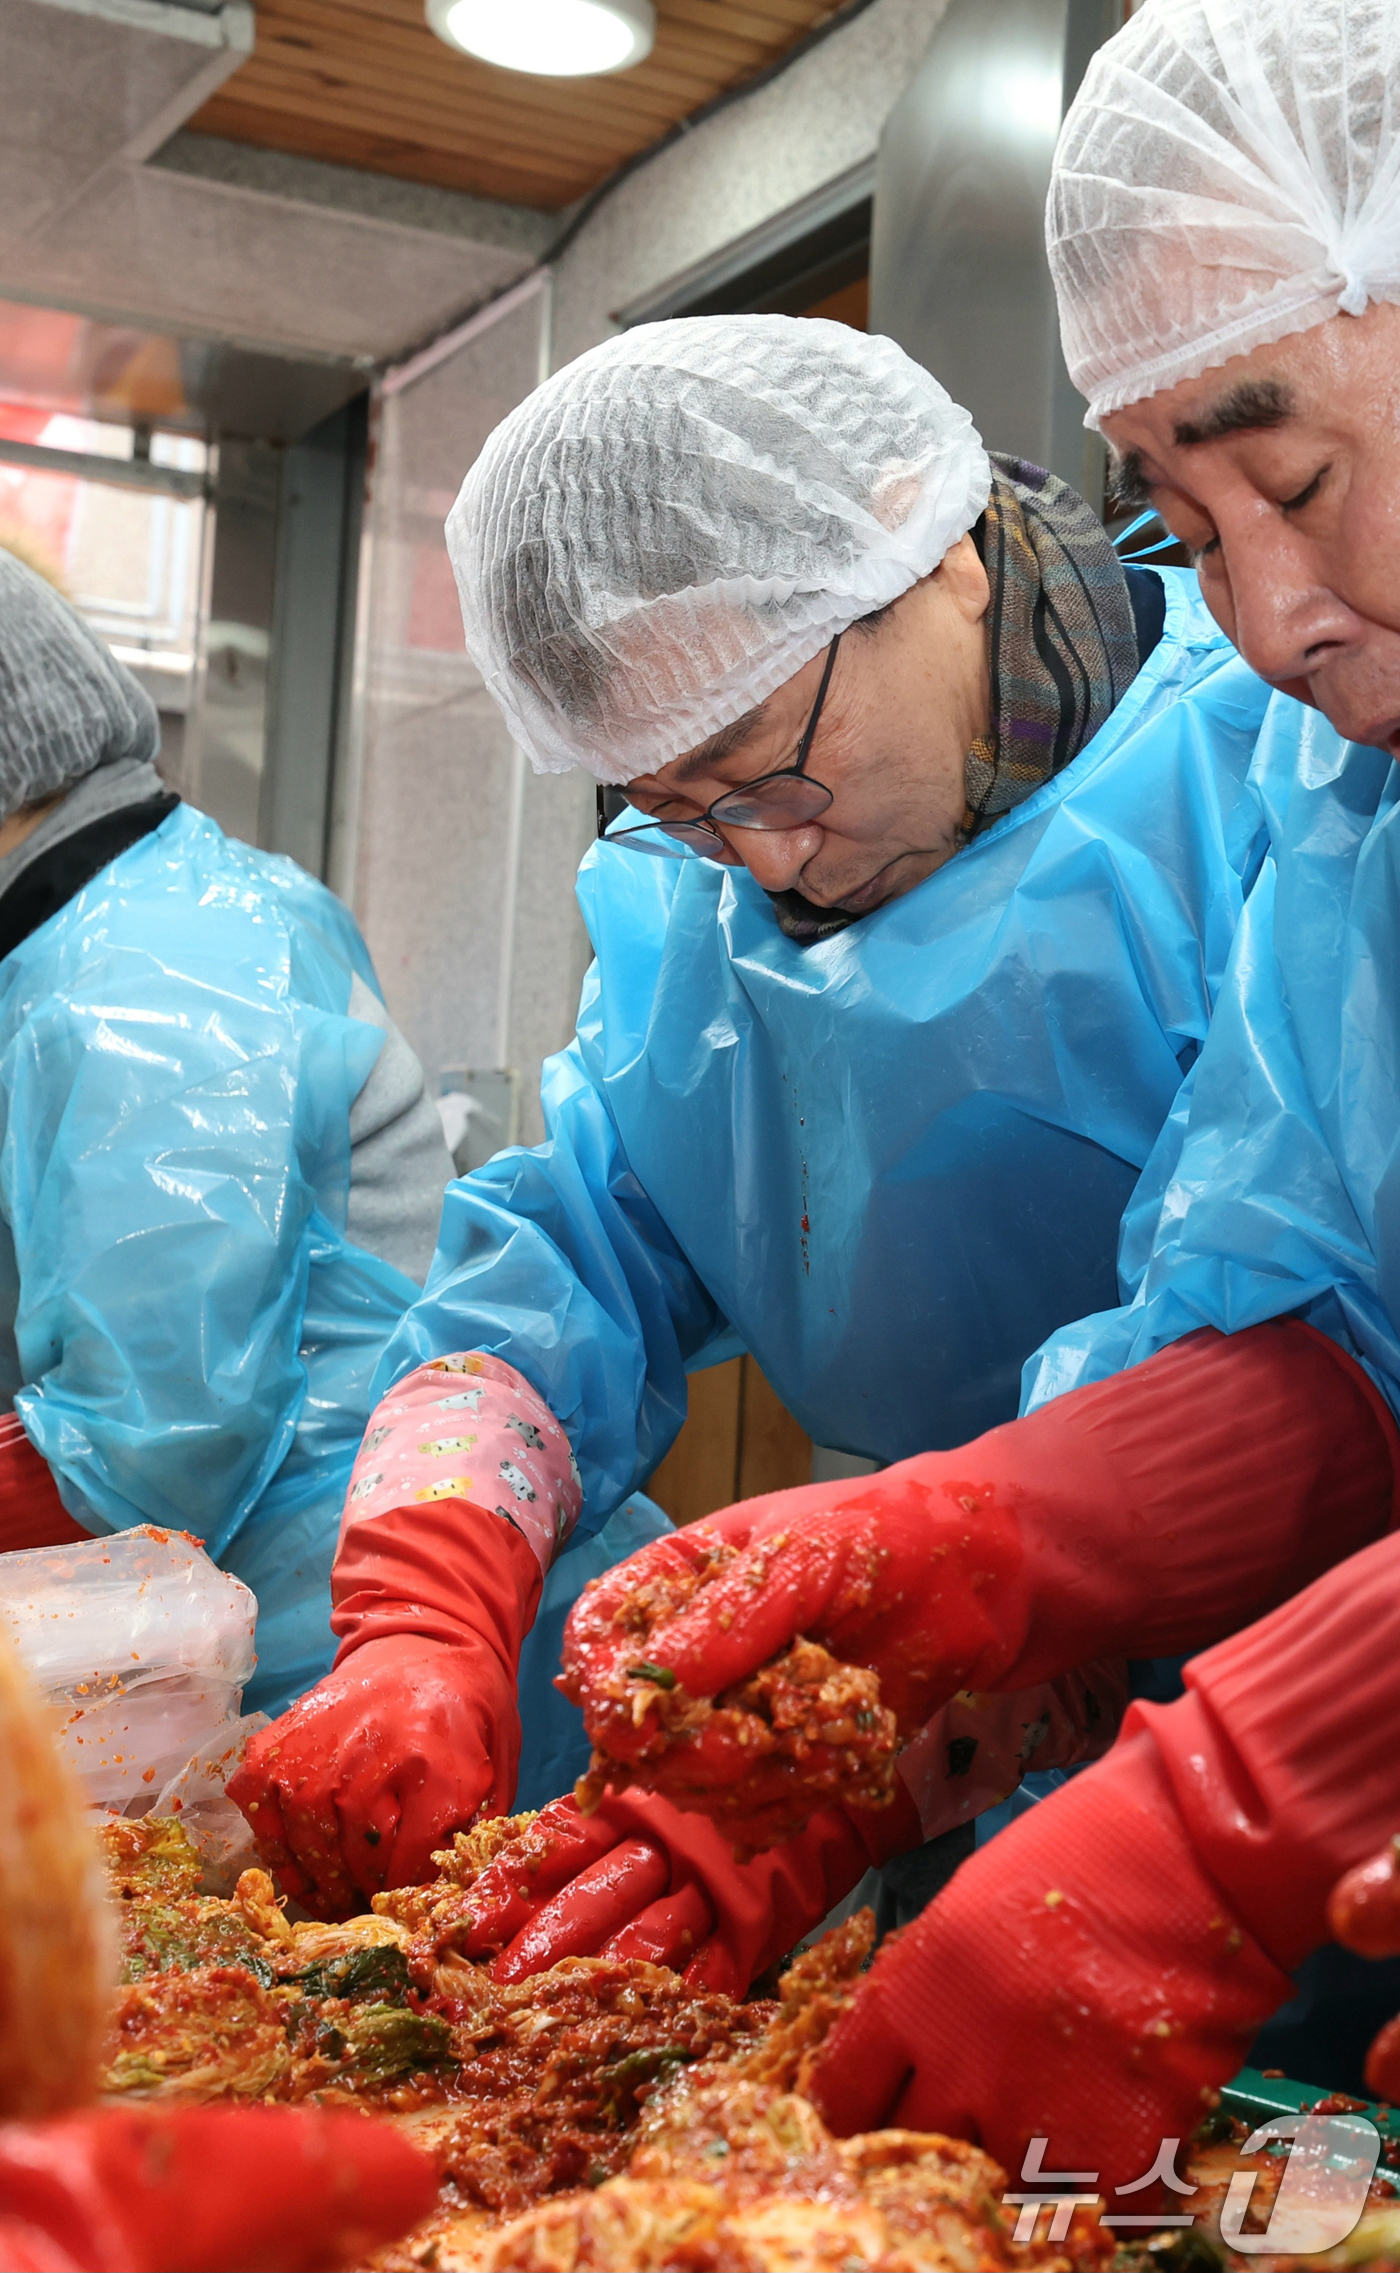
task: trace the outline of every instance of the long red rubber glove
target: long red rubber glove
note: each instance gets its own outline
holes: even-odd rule
[[[597,1746],[644,1781],[698,1806],[706,1785],[762,1826],[766,1768],[715,1723],[680,1745],[667,1744],[665,1715],[686,1698],[712,1697],[739,1683],[801,1635],[825,1645],[838,1659],[874,1669],[905,1738],[958,1690],[1025,1689],[1093,1659],[1177,1654],[1229,1633],[1383,1531],[1394,1512],[1400,1451],[1393,1419],[1365,1373],[1323,1335],[1291,1320],[1228,1337],[1202,1331],[1114,1380],[1076,1391],[951,1453],[925,1454],[855,1483],[806,1488],[748,1502],[646,1547],[584,1593],[565,1630],[565,1679]],[[664,1694],[652,1680],[656,1667],[675,1675]],[[700,1585],[717,1552],[727,1566]]]
[[[334,2268],[361,2264],[369,2252],[406,2232],[434,2206],[438,2183],[433,2163],[385,2123],[312,2109],[108,2109],[0,2127],[0,2267],[7,2273],[333,2273]]]
[[[880,1811],[828,1810],[812,1819],[804,1833],[743,1865],[736,1862],[728,1840],[701,1816],[682,1812],[656,1794],[633,1792],[607,1797],[593,1816],[584,1817],[570,1797],[551,1802],[520,1839],[498,1857],[472,1888],[477,1925],[461,1946],[474,1958],[499,1952],[493,1970],[500,1980],[516,1981],[575,1955],[641,1958],[682,1971],[691,1984],[742,1998],[758,1975],[797,1944],[859,1881],[867,1869],[920,1842],[919,1814],[902,1784],[893,1805]]]
[[[978,2140],[1015,2174],[1032,2139],[1045,2138],[1044,2169],[1098,2171],[1104,2188],[1128,2185],[1149,2170],[1164,2138],[1185,2139],[1202,2115],[1206,2094],[1229,2079],[1263,2020],[1293,1992],[1288,1972],[1328,1936],[1327,1898],[1340,1874],[1377,1850],[1394,1821],[1397,1791],[1395,1731],[1400,1722],[1400,1537],[1391,1536],[1356,1555],[1269,1616],[1186,1667],[1187,1695],[1169,1707],[1133,1706],[1115,1751],[982,1847],[923,1916],[883,1952],[825,2049],[812,2090],[836,2130],[850,2133],[892,2122]],[[1136,2196],[1122,2210],[1152,2207]]]
[[[366,1895],[430,1877],[432,1852],[481,1813],[503,1813],[513,1798],[521,1741],[516,1686],[520,1646],[534,1616],[548,1559],[578,1510],[579,1496],[566,1436],[528,1384],[500,1360],[472,1352],[418,1368],[380,1402],[356,1463],[332,1580],[333,1628],[343,1639],[332,1674],[253,1741],[228,1791],[250,1821],[262,1856],[288,1892],[321,1918],[345,1915]]]
[[[390,1513],[348,1534],[333,1572],[334,1627],[344,1638],[332,1673],[253,1741],[228,1790],[251,1824],[260,1854],[286,1891],[320,1918],[344,1916],[381,1888],[415,1883],[432,1876],[431,1854],[477,1817],[509,1809],[521,1748],[516,1676],[520,1645],[533,1617],[543,1581],[530,1545],[492,1513],[454,1500]]]
[[[17,1415],[10,1413],[0,1419],[0,1553],[80,1542],[90,1537],[69,1515],[60,1498],[49,1465],[31,1443]]]

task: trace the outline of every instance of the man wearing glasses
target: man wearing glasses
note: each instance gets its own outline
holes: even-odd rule
[[[783,691],[654,776],[637,778],[624,792],[600,785],[597,793],[599,836],[632,852],[675,859],[690,853],[730,866],[745,866],[769,895],[780,930],[804,945],[832,935],[858,916],[909,890],[944,861],[971,830],[961,761],[914,765],[904,782],[888,781],[876,826],[895,830],[883,844],[864,814],[860,837],[846,837],[825,818],[833,804],[833,791],[806,771],[843,636],[838,632],[825,651]],[[784,744],[788,710],[801,702],[814,675],[815,690],[793,761],[749,777],[744,770]],[[968,563],[966,557],[945,568],[945,586],[928,590],[924,603],[951,595]],[[971,606],[953,628],[977,624],[980,580],[974,576]],[[906,618],[900,627],[907,643],[919,642],[925,627]],[[892,856],[870,872],[870,840],[879,852],[894,847]],[[719,790],[707,805],[696,799],[736,774],[740,785]],[[810,857],[812,824],[821,821],[819,859]],[[891,612],[884,609],[856,627],[868,634]],[[799,888],[799,880],[824,896],[815,902]],[[744,831],[735,850],[726,831]]]
[[[517,738],[542,771],[583,765],[626,802],[581,870],[579,893],[596,952],[574,1043],[545,1070],[546,1145],[507,1154],[450,1188],[431,1281],[392,1344],[348,1503],[335,1580],[341,1655],[330,1678],[252,1746],[239,1794],[286,1886],[325,1911],[420,1874],[448,1831],[512,1796],[515,1656],[560,1541],[592,1531],[661,1460],[685,1414],[687,1371],[747,1349],[813,1437],[880,1463],[932,1457],[955,1484],[981,1431],[1027,1520],[953,1608],[926,1711],[913,1683],[898,1708],[908,1737],[956,1690],[997,1691],[912,1747],[901,1802],[877,1815],[834,1809],[743,1867],[704,1819],[645,1794],[610,1798],[587,1823],[565,1802],[508,1927],[535,1927],[508,1966],[597,1949],[675,1962],[740,1993],[878,1859],[968,1818],[1014,1785],[1024,1762],[1087,1756],[1110,1734],[1112,1677],[1072,1678],[1090,1662],[1177,1650],[1230,1627],[1368,1537],[1390,1444],[1343,1353],[1287,1329],[1238,1338],[1214,1369],[1189,1348],[1137,1373],[1109,1419],[1075,1399],[1046,1416],[1011,1431],[1023,1361],[1055,1326],[1114,1302],[1119,1219],[1207,1030],[1229,946],[1264,851],[1255,742],[1270,693],[1231,652],[1184,574],[1123,567],[1083,500],[1037,468],[986,455],[965,414],[890,342],[826,324],[753,316],[647,326],[593,351],[541,388],[491,436],[448,522],[470,652]],[[915,1529],[901,1474],[783,1496],[795,1529],[856,1499],[868,1567],[893,1571]],[[1178,1443],[1181,1466],[1128,1526],[1110,1484],[1143,1430]],[[1266,1460],[1219,1462],[1243,1404],[1265,1419]],[[926,1584],[878,1619],[905,1659]],[[1309,1531],[1300,1511],[1322,1475],[1334,1520]],[[1219,1558],[1215,1538],[1245,1525],[1249,1554]],[[715,1659],[753,1641],[740,1619]]]

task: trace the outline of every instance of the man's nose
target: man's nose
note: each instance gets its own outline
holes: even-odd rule
[[[1244,658],[1259,675],[1273,684],[1302,681],[1336,648],[1347,643],[1353,630],[1350,612],[1321,579],[1310,547],[1276,522],[1266,530],[1255,527],[1249,540],[1226,548],[1230,617],[1225,627]]]
[[[739,857],[761,887],[770,892],[790,890],[796,887],[802,871],[820,847],[823,833],[819,826],[810,824],[792,830],[772,831],[730,827],[723,832],[729,849]]]

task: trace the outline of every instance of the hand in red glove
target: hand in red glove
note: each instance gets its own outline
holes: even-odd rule
[[[0,2265],[6,2273],[332,2273],[332,2268],[362,2264],[369,2251],[403,2234],[432,2209],[438,2192],[435,2165],[388,2125],[361,2116],[297,2109],[208,2107],[174,2111],[154,2108],[111,2109],[0,2127]]]
[[[318,1918],[344,1917],[383,1887],[414,1884],[432,1876],[431,1854],[482,1814],[502,1813],[509,1808],[518,1767],[520,1734],[512,1656],[469,1634],[464,1618],[462,1638],[454,1644],[408,1632],[370,1640],[339,1660],[330,1675],[250,1743],[242,1765],[226,1787],[252,1827],[260,1856],[287,1893]],[[436,1528],[454,1519],[460,1526],[459,1553],[469,1545],[471,1525],[495,1524],[479,1510],[446,1504],[433,1510]],[[502,1577],[539,1588],[538,1565],[514,1574],[507,1561]],[[469,1615],[482,1607],[483,1586],[463,1604]]]
[[[1203,1331],[1113,1380],[1076,1391],[958,1451],[918,1456],[865,1480],[795,1490],[748,1502],[648,1546],[585,1591],[565,1630],[565,1680],[601,1753],[664,1789],[676,1704],[728,1691],[802,1636],[879,1675],[882,1698],[906,1738],[957,1690],[1025,1689],[1093,1659],[1174,1654],[1229,1632],[1378,1534],[1393,1517],[1400,1444],[1387,1408],[1363,1371],[1327,1338],[1292,1320],[1225,1337]],[[766,1803],[762,1761],[701,1731],[698,1743],[676,1747],[672,1773],[725,1792],[724,1808],[761,1827]]]
[[[69,1515],[59,1495],[49,1464],[31,1443],[17,1414],[11,1413],[0,1418],[0,1553],[81,1542],[90,1537]]]
[[[1400,1955],[1400,1838],[1392,1837],[1381,1852],[1346,1873],[1334,1888],[1328,1902],[1328,1921],[1334,1937],[1341,1945],[1361,1956],[1377,1959]]]
[[[535,1614],[549,1553],[578,1509],[566,1437],[527,1384],[498,1359],[471,1357],[421,1368],[382,1402],[357,1462],[332,1581],[333,1629],[344,1638],[332,1674],[253,1741],[228,1790],[253,1827],[260,1853],[288,1892],[321,1918],[345,1915],[364,1895],[430,1877],[432,1852],[477,1817],[509,1808],[518,1771],[520,1734],[516,1686],[520,1646]],[[493,1505],[476,1504],[465,1496],[469,1489],[501,1495]]]
[[[1400,1708],[1400,1537],[1367,1548],[1261,1622],[1187,1666],[1187,1696],[1167,1707],[1134,1706],[1115,1751],[981,1848],[917,1922],[884,1950],[824,2049],[810,2090],[835,2130],[846,2134],[890,2123],[959,2134],[982,2144],[1015,2174],[1033,2138],[1046,2139],[1041,2168],[1100,2173],[1101,2190],[1128,2185],[1148,2171],[1165,2139],[1185,2139],[1200,2119],[1208,2095],[1238,2067],[1256,2030],[1293,1989],[1287,1973],[1327,1937],[1327,1898],[1341,1871],[1376,1850],[1395,1815],[1394,1733]],[[1140,2194],[1121,2206],[1126,2214],[1152,2208]]]
[[[1400,1955],[1400,1838],[1392,1836],[1383,1851],[1346,1873],[1333,1890],[1328,1905],[1328,1921],[1336,1941],[1355,1953],[1374,1960]],[[1380,2030],[1367,2053],[1365,2082],[1378,2099],[1393,2103],[1400,2095],[1400,2019],[1399,2015]]]
[[[657,1794],[632,1792],[607,1797],[593,1816],[584,1817],[569,1797],[552,1802],[521,1837],[484,1872],[472,1890],[475,1925],[461,1946],[474,1958],[497,1952],[495,1978],[513,1982],[577,1954],[645,1960],[683,1972],[688,1984],[742,1998],[756,1977],[795,1946],[871,1868],[921,1840],[919,1817],[902,1784],[893,1805],[880,1811],[828,1810],[814,1817],[803,1834],[742,1865],[736,1862],[727,1840],[701,1816],[683,1813]]]

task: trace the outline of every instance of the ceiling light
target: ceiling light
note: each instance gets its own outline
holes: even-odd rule
[[[621,71],[641,61],[652,49],[656,15],[652,0],[426,0],[429,25],[446,43],[487,62],[516,71],[553,76],[585,76]]]

